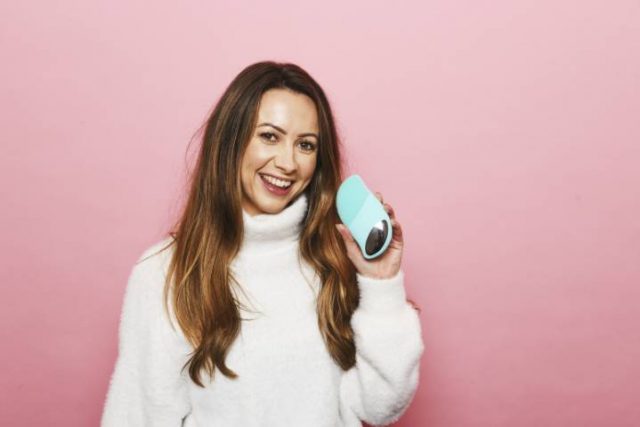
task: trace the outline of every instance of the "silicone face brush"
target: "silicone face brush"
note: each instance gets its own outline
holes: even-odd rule
[[[391,221],[383,206],[372,191],[370,191],[360,176],[356,174],[351,176],[344,180],[337,191],[336,204],[338,214],[344,225],[348,228],[359,247],[365,259],[373,259],[383,254],[388,247],[392,239],[392,232]]]

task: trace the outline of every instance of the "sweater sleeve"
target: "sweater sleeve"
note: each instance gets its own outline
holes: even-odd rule
[[[162,306],[162,291],[164,278],[158,255],[144,260],[139,260],[130,273],[125,292],[119,324],[118,355],[110,381],[101,419],[101,427],[180,427],[183,419],[191,411],[186,380],[180,372],[182,365],[186,360],[180,338],[172,328]],[[147,255],[148,251],[143,254],[142,259]]]
[[[340,409],[345,419],[352,418],[354,414],[360,420],[376,426],[388,425],[399,419],[411,403],[418,385],[420,359],[424,350],[419,319],[416,310],[405,300],[404,274],[401,269],[394,277],[383,279],[376,279],[356,274],[360,291],[360,302],[351,319],[351,324],[354,331],[356,348],[356,364],[342,375],[340,386]]]

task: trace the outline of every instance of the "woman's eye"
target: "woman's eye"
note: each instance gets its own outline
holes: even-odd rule
[[[310,152],[315,150],[315,144],[310,142],[304,141],[303,142],[302,140],[301,145],[305,146],[304,150]]]
[[[271,132],[264,132],[259,134],[260,137],[269,142],[276,142],[277,140],[277,135]],[[303,146],[303,150],[307,152],[312,152],[316,149],[316,144],[308,141],[303,141],[299,143]]]
[[[271,142],[275,142],[271,139],[272,135],[274,138],[275,136],[276,135],[270,132],[263,132],[265,133],[261,133],[260,135],[262,138],[267,140]]]

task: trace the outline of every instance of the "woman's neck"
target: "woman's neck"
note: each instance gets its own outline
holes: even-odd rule
[[[302,193],[288,206],[281,211],[275,214],[258,214],[253,216],[243,209],[244,235],[241,250],[242,255],[264,255],[268,253],[294,244],[299,238],[303,220],[306,214],[308,202],[306,193]]]

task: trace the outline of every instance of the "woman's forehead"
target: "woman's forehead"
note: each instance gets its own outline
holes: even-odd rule
[[[257,126],[267,123],[279,128],[287,134],[291,132],[295,134],[302,133],[318,133],[318,122],[317,111],[313,100],[305,95],[286,90],[270,90],[265,93],[261,100],[258,112]]]

